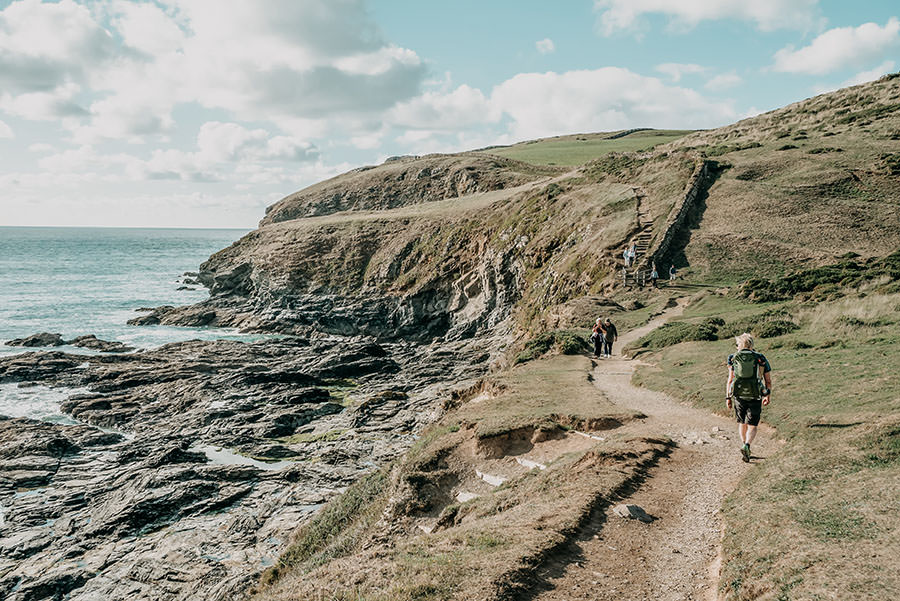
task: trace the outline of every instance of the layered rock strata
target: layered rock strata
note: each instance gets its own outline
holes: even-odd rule
[[[80,422],[75,426],[0,417],[0,596],[11,601],[46,599],[94,600],[235,599],[280,554],[292,530],[353,480],[404,451],[457,386],[468,387],[485,371],[498,340],[426,346],[405,343],[380,345],[367,338],[317,340],[283,339],[252,343],[188,341],[130,355],[71,355],[59,352],[27,353],[0,360],[0,383],[76,387],[89,392],[71,395],[60,408]]]

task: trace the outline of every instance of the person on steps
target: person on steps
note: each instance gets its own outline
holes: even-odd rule
[[[676,278],[676,269],[673,263],[671,266],[670,264],[669,275],[669,280],[673,282]]]
[[[593,343],[594,349],[594,357],[598,358],[603,354],[604,342],[604,331],[602,318],[597,318],[592,330],[592,333],[590,338]]]
[[[733,407],[736,419],[739,425],[738,429],[742,444],[741,453],[743,462],[749,462],[751,457],[750,445],[755,437],[761,414],[762,407],[770,404],[772,382],[770,365],[766,357],[753,349],[753,338],[748,332],[735,337],[737,352],[728,357],[728,378],[726,388],[726,404],[729,409]]]
[[[626,248],[623,253],[623,257],[625,264],[626,268],[630,267],[630,253],[628,248],[626,246]]]
[[[656,266],[655,261],[652,265],[652,268],[650,276],[651,283],[654,288],[658,288],[657,282],[659,278],[659,275]]]
[[[606,358],[610,358],[611,356],[613,344],[617,338],[617,331],[616,327],[608,317],[604,323],[604,353]]]

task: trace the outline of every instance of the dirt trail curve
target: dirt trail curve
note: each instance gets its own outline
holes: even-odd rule
[[[666,435],[678,444],[670,455],[652,469],[643,483],[634,493],[618,502],[638,505],[656,519],[649,524],[616,516],[612,510],[616,503],[596,515],[580,534],[574,547],[541,573],[542,591],[532,591],[528,598],[543,601],[565,601],[581,599],[628,601],[709,601],[717,599],[718,561],[721,536],[721,522],[718,512],[724,498],[736,485],[741,476],[754,465],[741,462],[738,438],[734,422],[681,403],[667,395],[632,386],[630,381],[637,362],[616,355],[610,359],[598,360],[593,374],[596,386],[612,401],[624,408],[640,411],[649,417],[619,430],[620,434],[641,436]],[[623,336],[617,344],[621,348],[683,311],[679,304],[646,325]],[[753,449],[754,463],[762,460],[775,446],[772,429],[762,427]]]

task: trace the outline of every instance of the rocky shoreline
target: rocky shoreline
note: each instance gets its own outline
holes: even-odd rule
[[[11,601],[49,599],[92,600],[236,599],[279,554],[292,531],[324,503],[362,475],[395,458],[413,443],[418,431],[442,412],[442,404],[476,387],[505,340],[502,333],[493,338],[423,344],[408,341],[378,342],[372,337],[279,338],[248,343],[232,341],[188,341],[134,353],[77,355],[56,351],[28,352],[0,359],[0,383],[88,390],[67,397],[60,409],[80,423],[68,425],[0,417],[0,596]]]

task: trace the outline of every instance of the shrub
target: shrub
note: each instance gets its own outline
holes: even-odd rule
[[[522,363],[536,359],[554,349],[559,353],[569,355],[578,354],[590,349],[588,341],[576,332],[565,330],[557,330],[540,334],[528,342],[524,350],[516,357],[515,364]]]
[[[798,271],[773,280],[755,278],[747,280],[738,290],[738,294],[755,302],[768,302],[789,299],[801,294],[812,293],[808,296],[819,298],[833,298],[842,294],[841,288],[856,287],[865,282],[886,277],[892,281],[900,280],[900,249],[885,257],[862,260],[844,259],[834,264]]]
[[[641,338],[636,344],[641,348],[661,348],[688,341],[713,341],[718,339],[718,327],[725,323],[719,318],[712,318],[697,324],[683,322],[667,323],[658,328]]]
[[[722,338],[735,336],[748,332],[760,338],[769,338],[779,336],[796,330],[800,327],[793,321],[791,315],[783,309],[771,309],[765,312],[737,320],[720,329],[719,334]]]
[[[811,154],[820,154],[834,152],[843,152],[843,149],[835,147],[820,147],[818,148],[811,149],[806,153]]]

